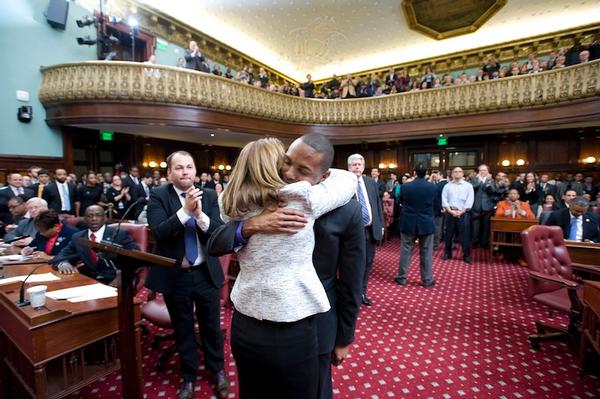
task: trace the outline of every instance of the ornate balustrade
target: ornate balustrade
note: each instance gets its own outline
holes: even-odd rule
[[[598,96],[600,92],[600,59],[589,63],[546,72],[445,88],[425,90],[372,98],[340,100],[306,99],[272,92],[213,75],[178,68],[126,62],[86,62],[62,64],[42,68],[43,80],[40,92],[40,100],[46,107],[63,103],[145,103],[190,106],[270,120],[312,125],[362,125],[386,122],[395,122],[518,109],[557,104]]]

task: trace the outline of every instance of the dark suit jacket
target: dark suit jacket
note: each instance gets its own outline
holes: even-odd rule
[[[331,353],[335,345],[346,346],[353,342],[356,321],[361,302],[362,288],[362,282],[365,266],[365,259],[364,230],[361,217],[361,207],[357,201],[353,200],[347,204],[324,215],[315,221],[314,229],[315,235],[315,248],[313,254],[313,264],[326,292],[332,308],[327,312],[316,315],[319,349],[320,354]],[[216,256],[220,256],[234,251],[235,232],[240,222],[232,221],[220,227],[212,234],[208,244],[209,254]]]
[[[470,181],[473,186],[474,192],[474,202],[471,210],[478,211],[489,211],[493,209],[496,205],[497,201],[495,198],[496,190],[496,184],[493,178],[491,176],[484,182],[475,177]]]
[[[62,208],[62,204],[60,194],[58,190],[58,187],[55,181],[50,182],[44,189],[42,197],[44,199],[48,202],[48,208],[53,210],[61,214]],[[70,214],[74,214],[75,210],[75,201],[77,201],[77,190],[75,184],[71,183],[68,183],[69,196],[70,200],[71,210]]]
[[[383,239],[383,228],[384,224],[383,217],[382,201],[378,189],[376,182],[371,178],[363,175],[363,179],[368,195],[371,209],[372,217],[372,224],[373,236],[374,240],[378,241]]]
[[[202,65],[205,60],[204,56],[198,51],[197,51],[195,56],[192,56],[192,52],[188,49],[189,50],[185,50],[184,57],[186,61],[186,68],[195,70],[200,71],[204,70],[206,68]]]
[[[7,186],[0,188],[0,222],[3,222],[5,224],[11,224],[14,222],[13,217],[8,208],[8,203],[11,198],[16,197],[11,187]],[[23,187],[23,195],[26,200],[35,196],[35,193],[29,188]]]
[[[433,184],[436,188],[436,195],[433,202],[433,206],[434,216],[437,216],[441,215],[442,203],[442,192],[444,187],[447,183],[447,180],[442,180],[439,182]]]
[[[207,181],[204,187],[209,188],[214,190],[214,189],[216,185],[213,180],[209,180],[211,181]]]
[[[73,235],[78,232],[78,230],[68,225],[63,223],[63,227],[49,255],[55,256],[64,248],[68,245]],[[35,237],[29,245],[37,250],[45,252],[46,245],[48,242],[48,238],[42,235],[38,232]]]
[[[146,285],[149,289],[163,293],[169,293],[174,289],[178,276],[181,272],[181,264],[185,254],[184,235],[184,227],[175,213],[181,208],[181,203],[173,186],[171,183],[154,188],[151,193],[147,209],[147,219],[156,241],[155,254],[175,259],[177,263],[175,267],[163,267],[155,266],[150,268],[146,281]],[[197,228],[198,237],[204,254],[208,254],[206,247],[209,238],[213,231],[223,224],[220,215],[216,194],[213,190],[204,188],[201,202],[203,211],[210,219],[209,229],[205,232]],[[206,260],[213,285],[218,288],[223,284],[224,277],[218,257],[207,256]]]
[[[546,183],[545,187],[543,187],[540,183],[540,187],[542,194],[539,202],[541,205],[544,201],[547,194],[552,195],[557,201],[558,197],[558,191],[557,186],[552,184]]]
[[[436,185],[427,181],[423,178],[417,178],[411,182],[403,185],[400,195],[400,200],[403,206],[402,217],[400,223],[400,232],[413,235],[428,235],[434,233],[434,202],[437,195],[439,194]]]
[[[99,258],[95,266],[90,255],[90,249],[79,242],[80,238],[88,238],[88,229],[73,234],[68,245],[61,250],[58,255],[53,258],[51,263],[55,266],[64,261],[68,261],[72,264],[80,260],[86,265],[79,272],[92,278],[112,281],[116,275],[116,270],[103,259]],[[126,231],[120,230],[116,237],[112,238],[116,232],[116,228],[106,226],[102,239],[109,242],[111,241],[121,245],[127,250],[139,249],[130,236]]]
[[[600,242],[600,217],[588,211],[583,216],[583,221],[582,225],[583,229],[582,240],[584,241],[589,240],[595,242]],[[553,212],[552,212],[546,221],[544,225],[558,226],[562,228],[565,240],[567,239],[569,234],[569,229],[571,221],[570,211],[567,207]]]
[[[386,182],[380,179],[379,178],[376,182],[376,183],[380,197],[383,197],[383,195],[386,190]]]

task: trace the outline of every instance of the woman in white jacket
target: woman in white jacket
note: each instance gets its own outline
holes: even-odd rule
[[[308,220],[307,224],[295,234],[254,234],[238,253],[240,268],[231,296],[235,309],[231,330],[232,351],[237,364],[241,399],[270,397],[307,399],[316,398],[318,375],[318,355],[316,326],[313,315],[329,310],[330,305],[312,263],[314,244],[313,222],[320,216],[346,203],[353,197],[356,179],[354,175],[346,171],[332,170],[330,176],[318,185],[312,185],[305,181],[286,185],[281,176],[285,155],[283,144],[273,137],[249,143],[241,152],[227,187],[220,198],[221,215],[224,220],[243,220],[277,207],[280,202],[303,212]]]

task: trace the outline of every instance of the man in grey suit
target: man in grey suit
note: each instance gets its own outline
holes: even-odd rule
[[[406,283],[415,240],[419,239],[420,256],[421,286],[430,287],[436,283],[432,275],[432,260],[434,229],[434,203],[436,196],[440,196],[436,185],[425,180],[426,168],[422,165],[418,165],[416,169],[416,179],[404,185],[400,194],[400,201],[403,207],[402,217],[400,222],[401,244],[400,262],[397,276],[394,281],[403,287]]]
[[[376,182],[373,179],[363,175],[365,167],[364,157],[359,154],[352,154],[348,159],[348,170],[357,176],[357,190],[356,198],[361,206],[361,216],[365,230],[365,240],[366,266],[363,283],[363,292],[362,303],[367,306],[371,306],[372,302],[367,296],[367,291],[368,281],[375,255],[376,242],[382,240],[384,231],[382,203]]]

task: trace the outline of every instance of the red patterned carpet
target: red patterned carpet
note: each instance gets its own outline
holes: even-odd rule
[[[600,397],[600,380],[590,375],[581,380],[578,375],[577,358],[564,344],[544,343],[540,352],[530,350],[526,336],[533,331],[535,319],[547,319],[549,313],[526,297],[526,270],[515,264],[488,260],[483,251],[474,253],[474,265],[468,265],[458,260],[443,262],[439,251],[434,258],[434,276],[439,284],[427,290],[419,286],[418,255],[413,257],[409,284],[402,288],[393,282],[399,258],[399,243],[397,239],[379,248],[370,282],[370,296],[375,304],[370,308],[363,307],[357,328],[357,338],[348,360],[334,372],[334,388],[337,399],[430,398],[569,398],[578,399]],[[175,398],[179,379],[177,355],[173,357],[166,371],[158,374],[153,367],[159,353],[150,348],[151,336],[143,340],[145,388],[146,399]],[[69,398],[120,398],[120,386],[118,373],[114,373]],[[237,398],[235,363],[226,344],[226,370],[233,384],[229,398]],[[202,375],[195,398],[212,398],[207,375]],[[223,311],[224,324],[229,326],[231,310]],[[567,321],[556,316],[554,321]]]

